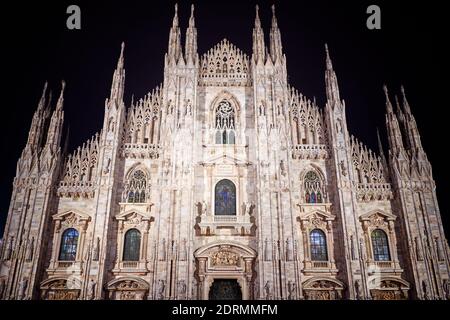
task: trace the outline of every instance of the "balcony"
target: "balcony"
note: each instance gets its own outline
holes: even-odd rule
[[[199,217],[200,218],[196,225],[197,236],[228,235],[233,236],[250,236],[254,235],[255,224],[254,223],[254,218],[250,215],[204,215]]]
[[[142,275],[146,275],[149,271],[147,267],[147,263],[144,259],[139,261],[122,261],[116,262],[114,269],[112,271],[115,275],[122,274],[131,274]]]
[[[301,160],[306,159],[326,159],[329,157],[329,153],[328,146],[324,144],[300,144],[292,147],[291,153],[293,159],[297,159]]]
[[[122,146],[122,156],[126,158],[131,158],[144,159],[146,158],[155,159],[159,158],[160,151],[161,149],[160,145],[156,144],[139,144],[127,143]]]
[[[362,202],[366,202],[380,200],[390,200],[394,197],[391,188],[391,184],[387,183],[358,183],[356,189],[357,187],[357,197],[358,201]]]

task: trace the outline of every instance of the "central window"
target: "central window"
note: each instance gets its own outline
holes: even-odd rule
[[[141,170],[136,170],[132,175],[129,184],[129,190],[127,196],[127,202],[132,203],[143,203],[146,201],[146,197],[147,179],[145,173]]]
[[[226,99],[220,102],[215,111],[215,130],[216,128],[215,140],[216,144],[235,144],[235,111],[231,104]]]
[[[236,215],[236,188],[233,182],[227,179],[219,181],[216,185],[215,190],[215,215]]]

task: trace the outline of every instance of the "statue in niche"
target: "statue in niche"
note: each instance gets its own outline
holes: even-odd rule
[[[5,287],[5,279],[1,278],[0,279],[0,299],[2,298]]]
[[[272,245],[270,241],[266,238],[264,242],[264,255],[265,261],[271,261],[272,255]]]
[[[289,236],[286,240],[286,260],[288,261],[292,261],[293,259],[293,245],[292,241],[290,237]]]
[[[252,211],[253,204],[250,202],[245,202],[244,205],[245,210],[244,211],[244,215],[249,216],[251,215]]]
[[[421,246],[419,242],[419,238],[417,237],[415,237],[414,241],[416,252],[417,260],[422,261],[423,259],[423,254],[421,248]]]
[[[294,282],[290,281],[288,283],[288,298],[289,300],[293,300],[296,299],[296,284]]]
[[[162,300],[164,299],[165,285],[165,280],[161,280],[161,278],[158,282],[157,291],[158,296],[158,300]]]
[[[265,294],[265,298],[266,300],[270,300],[271,298],[272,293],[270,292],[272,291],[271,286],[271,281],[267,281],[264,287]]]
[[[207,215],[208,209],[207,204],[205,200],[203,200],[201,207],[201,209],[202,215],[206,216]]]
[[[351,258],[352,260],[356,260],[355,246],[354,243],[354,237],[352,234],[350,237],[351,254]]]
[[[285,176],[286,174],[286,169],[285,164],[283,160],[281,160],[280,163],[280,171],[282,176]]]
[[[11,258],[12,253],[13,249],[14,237],[11,236],[9,239],[5,252],[5,260],[10,260]]]
[[[358,280],[356,280],[354,285],[355,287],[356,298],[357,300],[361,300],[362,299],[362,295],[360,281]]]
[[[96,237],[93,250],[93,259],[94,261],[98,261],[99,259],[99,254],[100,238],[98,237]]]
[[[423,280],[422,282],[422,286],[423,296],[424,300],[430,300],[430,298],[428,292],[428,285],[426,280]]]
[[[191,99],[187,99],[186,104],[186,114],[189,116],[193,115],[192,114],[192,104],[190,100]]]
[[[340,164],[341,172],[343,176],[347,176],[347,171],[346,167],[344,163],[344,161],[340,161]]]
[[[18,299],[19,300],[24,300],[26,298],[25,295],[26,290],[28,286],[28,280],[27,278],[23,278],[20,282],[19,284]]]
[[[92,279],[91,279],[88,284],[86,298],[88,300],[93,300],[95,296],[95,292],[96,282]]]
[[[106,163],[105,164],[103,171],[104,174],[108,174],[110,172],[111,158],[108,158]]]
[[[159,261],[165,261],[166,259],[166,242],[164,237],[161,242],[159,253]]]
[[[32,238],[29,242],[27,246],[26,253],[26,261],[31,261],[33,259],[34,245],[34,237],[32,237]]]
[[[450,300],[450,284],[448,279],[444,279],[443,282],[443,289],[445,294],[445,298],[448,300]],[[1,295],[1,290],[0,292],[0,297]]]
[[[177,286],[178,294],[180,294],[183,299],[186,292],[186,285],[185,280],[179,280]]]

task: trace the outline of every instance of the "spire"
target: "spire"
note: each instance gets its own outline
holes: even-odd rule
[[[407,99],[406,96],[405,91],[403,85],[401,85],[402,100],[403,104],[403,109],[406,114],[411,114],[411,110]]]
[[[178,15],[178,6],[179,5],[175,4],[175,12],[171,29],[170,30],[169,36],[168,53],[169,60],[172,61],[177,62],[179,58],[182,53],[181,44],[181,39],[180,41],[181,35],[179,26]]]
[[[45,82],[41,97],[38,103],[38,106],[33,116],[29,132],[26,148],[36,151],[40,144],[42,138],[43,132],[44,123],[46,118],[47,111],[47,107],[51,98],[51,94],[47,99],[47,89],[49,83]]]
[[[392,105],[389,98],[388,90],[386,85],[383,85],[383,90],[385,94],[386,102],[386,109],[387,113],[393,113],[393,110]]]
[[[390,148],[396,155],[400,150],[404,150],[402,135],[397,117],[393,111],[392,105],[389,98],[388,90],[385,84],[383,87],[386,99],[386,124],[388,135],[388,139]]]
[[[123,41],[121,45],[121,50],[116,69],[114,72],[112,84],[110,97],[110,101],[114,101],[121,102],[123,101],[124,88],[125,80],[124,57],[124,51],[125,45]]]
[[[261,26],[261,22],[259,16],[259,7],[260,6],[256,5],[255,10],[256,10],[255,23],[253,30],[253,56],[256,63],[260,62],[264,63],[265,61],[265,52],[264,33]]]
[[[380,135],[379,129],[378,128],[376,129],[377,133],[377,137],[378,147],[379,151],[383,166],[386,168],[387,168],[387,163],[386,158],[384,154],[383,148]]]
[[[283,57],[282,48],[281,34],[278,27],[276,15],[275,10],[275,5],[272,5],[272,24],[270,34],[270,50],[272,58],[274,62],[278,61]]]
[[[415,118],[411,111],[410,106],[407,100],[404,88],[405,87],[401,86],[402,99],[402,103],[404,114],[403,118],[406,135],[406,140],[410,148],[416,151],[423,151],[420,135]]]
[[[326,67],[325,78],[326,86],[327,100],[336,103],[340,103],[340,95],[339,90],[336,73],[335,72],[333,68],[327,44],[325,44],[326,58]]]
[[[53,112],[48,129],[46,144],[46,146],[50,147],[52,151],[56,151],[59,145],[61,138],[63,123],[64,116],[63,107],[65,84],[62,80],[61,86],[61,90],[59,98],[55,109]]]
[[[189,20],[189,24],[188,28],[186,32],[186,46],[185,50],[187,63],[189,64],[193,64],[197,55],[197,30],[195,26],[194,10],[194,6],[192,3],[191,8],[191,15]]]

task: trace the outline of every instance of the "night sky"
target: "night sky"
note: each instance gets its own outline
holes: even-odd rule
[[[120,50],[120,43],[125,40],[126,102],[128,106],[132,95],[139,99],[163,81],[163,65],[175,2],[137,1],[128,0],[116,5],[113,1],[23,1],[7,7],[3,3],[0,29],[3,55],[1,67],[3,81],[1,98],[2,106],[0,133],[1,144],[0,207],[0,234],[2,234],[8,210],[17,161],[26,142],[31,120],[46,80],[57,98],[62,78],[67,82],[65,98],[65,127],[70,126],[70,152],[100,130],[103,121],[104,101],[109,95],[112,76]],[[445,22],[443,8],[435,4],[426,5],[410,1],[276,1],[278,22],[281,32],[287,63],[290,84],[310,98],[315,97],[322,108],[325,100],[324,73],[324,42],[328,44],[340,85],[341,97],[346,100],[349,131],[377,151],[376,128],[380,128],[385,149],[387,143],[384,118],[385,106],[382,84],[386,83],[392,95],[400,93],[400,84],[404,85],[421,133],[423,145],[433,166],[433,174],[437,184],[438,199],[448,238],[450,230],[450,202],[445,192],[450,188],[448,162],[442,147],[448,147],[445,112],[448,107],[448,80],[443,79],[448,69],[447,53],[442,32]],[[250,56],[256,3],[260,4],[260,13],[267,45],[271,18],[271,2],[255,1],[205,1],[194,1],[199,53],[204,53],[225,37]],[[374,3],[381,7],[382,30],[368,30],[366,26],[366,7]],[[67,30],[66,25],[66,7],[74,3],[81,7],[81,30]],[[183,43],[192,2],[179,1],[179,13]]]

